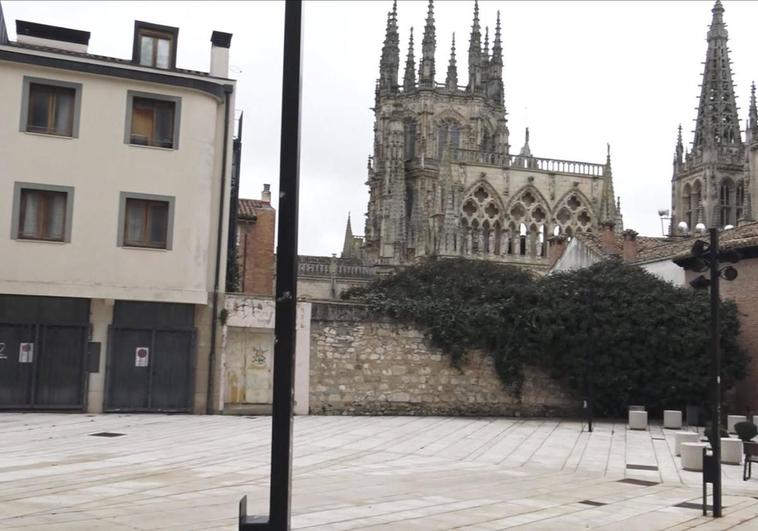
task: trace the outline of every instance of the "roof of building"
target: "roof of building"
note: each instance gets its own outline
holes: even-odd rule
[[[270,202],[256,199],[250,199],[240,198],[238,201],[238,211],[237,218],[243,220],[255,220],[257,217],[257,210],[268,210],[273,209]]]
[[[51,47],[14,42],[8,42],[3,45],[18,48],[46,52],[69,56],[119,64],[126,66],[138,66],[141,68],[148,68],[153,69],[162,73],[176,73],[193,75],[207,77],[215,77],[206,72],[192,70],[179,68],[157,68],[140,65],[129,59],[118,58],[94,54],[86,52],[80,52]]]
[[[631,263],[644,263],[665,260],[683,260],[690,257],[693,243],[698,239],[703,239],[702,235],[683,238],[637,236],[637,256]],[[722,250],[750,247],[758,247],[758,222],[751,222],[738,227],[720,232],[719,247]],[[593,252],[602,257],[606,257],[623,254],[623,236],[615,235],[614,242],[616,251],[610,252],[602,244],[598,233],[577,233],[576,238],[581,241]]]
[[[608,257],[616,255],[622,255],[623,251],[624,237],[620,234],[614,234],[614,249],[612,252],[604,246],[601,240],[601,234],[597,233],[580,233],[576,234],[575,238],[581,241],[594,253],[602,257]],[[660,237],[636,236],[638,256],[637,261],[648,261],[640,259],[640,256],[650,254],[655,249],[662,246],[669,241],[669,238]]]

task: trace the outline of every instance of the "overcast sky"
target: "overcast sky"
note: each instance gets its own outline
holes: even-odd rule
[[[480,22],[493,30],[498,9],[502,12],[505,98],[512,151],[517,152],[523,143],[525,126],[530,127],[530,146],[535,156],[604,163],[606,141],[611,144],[615,191],[621,197],[625,226],[647,235],[661,234],[658,208],[670,208],[670,183],[677,124],[683,123],[686,144],[690,142],[706,48],[705,39],[713,2],[528,2],[480,1]],[[347,213],[352,212],[354,233],[362,234],[367,200],[366,161],[372,149],[374,87],[390,1],[310,1],[304,3],[303,97],[301,146],[300,253],[324,255],[341,251]],[[208,71],[212,29],[234,33],[231,49],[232,76],[239,81],[236,109],[245,111],[241,197],[259,198],[263,183],[270,183],[277,197],[284,4],[280,2],[42,2],[1,0],[11,39],[15,39],[15,19],[19,19],[91,31],[91,53],[130,58],[134,19],[180,27],[177,67]],[[758,2],[726,2],[724,6],[741,118],[746,118],[750,82],[758,77],[758,38],[754,28],[758,17]],[[465,83],[473,2],[436,2],[437,75],[446,73],[452,32],[456,33],[459,82]],[[427,1],[400,1],[398,7],[402,66],[405,61],[409,28],[413,25],[418,59]]]

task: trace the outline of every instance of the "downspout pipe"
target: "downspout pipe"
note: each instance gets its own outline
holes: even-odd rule
[[[229,133],[231,98],[234,88],[230,85],[224,85],[225,97],[225,106],[222,163],[220,189],[216,250],[214,284],[212,303],[211,341],[208,364],[209,365],[206,402],[206,414],[213,414],[213,403],[215,363],[216,355],[216,343],[218,323],[218,304],[221,268],[222,239],[224,222],[225,190],[227,175],[227,158],[229,139]]]

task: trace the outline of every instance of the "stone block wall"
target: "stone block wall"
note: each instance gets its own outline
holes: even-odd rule
[[[413,414],[418,415],[528,416],[577,415],[580,401],[539,371],[528,369],[520,400],[505,390],[495,371],[492,358],[481,352],[471,352],[461,370],[452,367],[449,356],[430,345],[421,331],[371,314],[364,306],[347,303],[314,303],[312,308],[310,378],[310,410],[312,414],[379,415]]]

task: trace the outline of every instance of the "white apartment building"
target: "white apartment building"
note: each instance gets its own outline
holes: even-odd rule
[[[132,58],[123,59],[88,53],[89,32],[16,20],[17,41],[11,42],[0,10],[0,408],[89,411],[168,411],[205,413],[219,410],[215,397],[220,332],[213,312],[223,306],[233,136],[235,81],[228,79],[230,33],[212,32],[210,73],[176,68],[179,28],[135,21]]]

